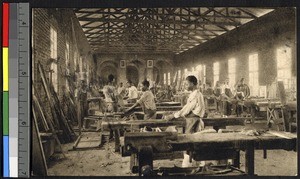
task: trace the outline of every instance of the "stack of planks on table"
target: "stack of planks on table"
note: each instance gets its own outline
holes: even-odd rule
[[[46,77],[45,72],[41,63],[39,61],[38,64],[38,71],[40,75],[42,81],[42,85],[46,94],[51,110],[52,117],[55,128],[58,131],[62,130],[62,133],[58,133],[58,136],[61,142],[62,143],[66,143],[71,142],[75,140],[76,136],[72,128],[69,123],[70,120],[69,120],[68,116],[66,116],[64,111],[62,110],[64,109],[61,102],[60,102],[52,84],[50,83]]]

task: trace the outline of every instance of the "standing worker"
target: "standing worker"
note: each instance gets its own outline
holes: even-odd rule
[[[141,105],[145,115],[144,114],[144,119],[155,119],[156,117],[156,106],[153,93],[151,91],[149,88],[150,84],[149,85],[149,81],[145,80],[142,83],[142,89],[143,93],[140,99],[131,107],[124,113],[127,114],[133,111],[135,107],[136,107],[140,104]]]
[[[191,92],[187,100],[187,102],[180,111],[178,111],[173,114],[165,116],[164,117],[165,120],[172,120],[172,119],[181,117],[185,119],[186,123],[186,128],[185,133],[190,134],[200,131],[204,129],[204,123],[202,119],[204,115],[205,111],[205,106],[204,99],[202,94],[199,90],[197,84],[197,79],[195,76],[191,75],[186,78],[186,86],[187,90]],[[189,156],[185,151],[184,155],[183,164],[182,162],[182,167],[187,167],[191,166],[191,164],[189,160]]]

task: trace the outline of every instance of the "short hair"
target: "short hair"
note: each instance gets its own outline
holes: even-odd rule
[[[188,81],[194,84],[195,85],[197,85],[197,78],[193,75],[189,75],[191,76],[187,76],[186,79]]]
[[[149,87],[150,85],[149,81],[145,80],[142,82],[143,87],[144,86]]]
[[[114,75],[110,74],[109,76],[108,74],[108,81],[111,82],[115,79]]]

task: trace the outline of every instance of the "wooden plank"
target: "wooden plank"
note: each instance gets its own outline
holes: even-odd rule
[[[161,127],[175,125],[179,127],[184,127],[185,125],[185,120],[182,118],[178,119],[176,119],[168,121],[160,119],[154,120],[145,120],[125,121],[102,121],[101,126],[102,130],[106,130],[115,129],[120,128],[118,129],[125,128],[130,128],[131,126],[136,127],[140,127],[140,128],[145,126],[154,127]],[[203,121],[206,127],[207,126],[227,126],[244,125],[246,120],[252,118],[246,117],[229,117],[225,118],[220,117],[216,118],[204,118]]]
[[[79,137],[76,142],[77,144],[73,146],[73,149],[77,150],[84,149],[95,149],[100,147],[102,143],[102,135],[101,133],[91,132],[85,132],[87,133],[83,133],[80,135],[80,139]]]
[[[43,112],[37,97],[36,98],[35,94],[33,94],[33,101],[36,105],[38,108],[38,110],[43,119],[46,120],[48,124],[49,124],[50,130],[58,146],[64,157],[65,157],[65,154],[62,147],[60,140],[58,139],[57,132],[54,126],[53,125],[53,121],[51,120],[47,120],[46,119]],[[34,107],[33,109],[33,113],[35,113]]]
[[[37,124],[37,119],[35,113],[33,113],[32,130],[32,170],[34,175],[41,176],[47,176],[48,174],[48,170],[47,166],[44,152]]]
[[[46,77],[43,67],[39,61],[38,63],[38,70],[40,74],[42,81],[43,87],[46,93],[46,95],[50,104],[51,110],[52,115],[55,122],[57,126],[58,126],[62,129],[63,129],[64,134],[63,136],[67,143],[73,140],[72,137],[75,136],[74,132],[70,127],[67,120],[64,115],[56,94],[50,86],[49,88],[49,83]]]

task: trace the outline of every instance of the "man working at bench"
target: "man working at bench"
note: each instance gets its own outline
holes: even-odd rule
[[[202,120],[203,117],[205,112],[205,106],[204,99],[202,94],[197,87],[197,79],[195,76],[191,75],[186,78],[186,87],[188,91],[192,91],[192,92],[189,96],[186,104],[181,110],[170,115],[164,116],[165,121],[166,120],[172,120],[172,119],[181,117],[185,118],[186,122],[186,128],[185,133],[191,134],[199,131],[203,130],[204,126],[204,122]],[[192,165],[189,161],[189,156],[185,151],[184,155],[183,164],[182,162],[182,167],[188,167]]]
[[[137,107],[139,104],[141,105],[144,112],[145,113],[144,118],[145,119],[155,119],[156,117],[156,106],[153,93],[149,89],[149,81],[145,80],[142,83],[142,89],[143,93],[140,99],[131,107],[126,111],[125,110],[125,115],[126,115],[132,112],[136,106]]]

